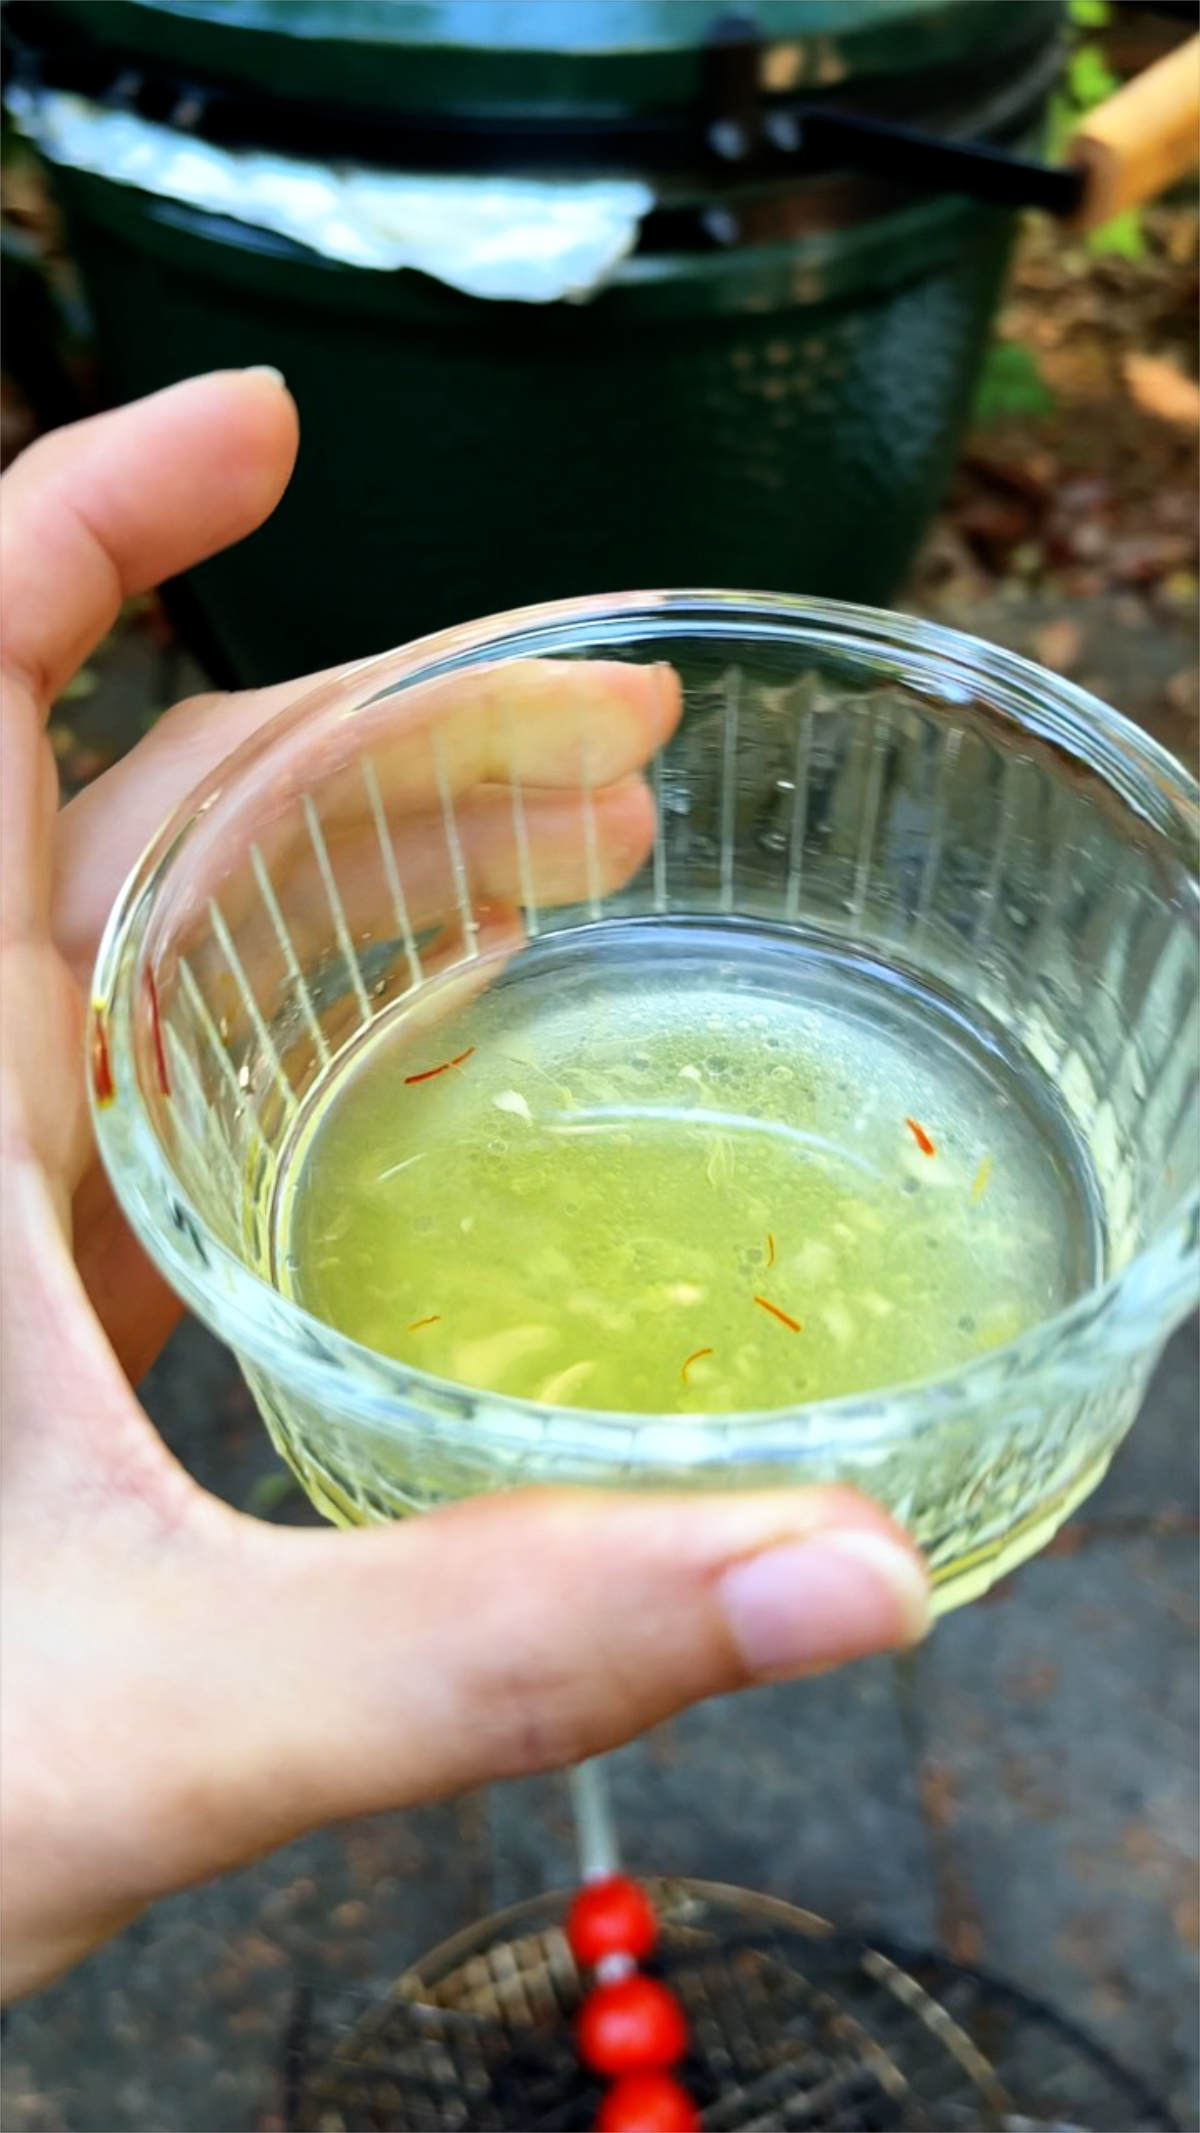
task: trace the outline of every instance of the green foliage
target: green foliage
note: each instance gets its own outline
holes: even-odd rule
[[[985,425],[1008,416],[1039,416],[1047,413],[1054,407],[1054,397],[1041,374],[1033,351],[1022,342],[995,340],[989,347],[977,386],[972,412],[974,421]]]
[[[1071,136],[1082,118],[1121,88],[1120,78],[1110,68],[1099,43],[1085,39],[1076,43],[1068,58],[1064,83],[1050,103],[1048,148],[1053,160],[1062,160]],[[1087,237],[1087,249],[1094,255],[1111,254],[1133,260],[1143,257],[1145,248],[1140,212],[1130,208]],[[1075,32],[1104,29],[1111,17],[1107,0],[1070,0],[1068,15]]]
[[[1089,234],[1086,240],[1088,250],[1095,255],[1111,254],[1131,260],[1139,260],[1145,256],[1146,246],[1140,209],[1131,208],[1124,210],[1104,225]]]
[[[1101,104],[1120,87],[1120,81],[1107,64],[1099,45],[1086,43],[1077,47],[1069,58],[1066,77],[1067,93],[1077,114],[1081,115]]]

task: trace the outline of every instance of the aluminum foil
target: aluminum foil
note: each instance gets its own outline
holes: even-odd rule
[[[127,112],[106,108],[67,93],[11,84],[5,98],[14,121],[50,162],[275,233],[335,261],[380,272],[413,268],[473,297],[534,303],[584,299],[603,286],[636,245],[641,219],[655,203],[651,189],[636,179],[601,180],[478,178],[387,172],[349,164],[323,164],[257,151],[220,148]]]

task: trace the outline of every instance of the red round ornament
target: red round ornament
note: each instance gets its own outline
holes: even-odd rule
[[[654,1912],[642,1888],[627,1876],[615,1875],[585,1885],[573,1899],[566,1923],[567,1940],[578,1963],[591,1968],[610,1956],[628,1956],[637,1961],[647,1956],[656,1944],[658,1928]]]
[[[666,1986],[652,1978],[636,1975],[597,1986],[585,2001],[578,2017],[577,2040],[581,2058],[596,2072],[614,2076],[672,2066],[685,2054],[688,2042],[686,2022],[677,1998]]]
[[[596,2133],[699,2133],[701,2122],[698,2111],[686,2091],[666,2072],[651,2070],[626,2075],[616,2082],[604,2098],[595,2121]]]

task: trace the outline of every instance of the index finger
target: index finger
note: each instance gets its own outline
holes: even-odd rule
[[[669,667],[606,661],[516,660],[481,670],[469,669],[429,686],[367,704],[354,731],[337,719],[306,740],[302,726],[283,735],[278,773],[271,778],[272,810],[285,815],[297,795],[325,780],[323,816],[331,826],[361,818],[366,794],[357,772],[345,784],[330,775],[330,754],[371,755],[380,795],[390,818],[420,814],[478,786],[518,784],[533,789],[607,789],[640,770],[671,737],[682,711],[680,677]],[[336,682],[333,676],[179,706],[126,758],[71,802],[58,819],[54,927],[61,948],[77,970],[89,968],[105,919],[130,869],[148,842],[205,777],[313,687]]]
[[[298,436],[296,409],[277,372],[217,372],[186,381],[133,404],[51,433],[28,448],[5,475],[0,493],[0,565],[4,587],[4,665],[28,683],[46,716],[53,699],[114,621],[123,600],[210,556],[254,530],[277,504],[293,468]]]

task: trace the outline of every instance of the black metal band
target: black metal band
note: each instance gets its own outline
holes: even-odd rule
[[[868,110],[842,110],[826,102],[765,97],[759,85],[761,51],[750,24],[734,15],[719,21],[709,41],[701,96],[692,108],[664,114],[530,116],[515,120],[472,114],[378,112],[273,100],[222,84],[187,82],[83,40],[47,36],[47,9],[13,0],[3,17],[4,54],[9,77],[35,86],[71,91],[227,147],[251,146],[308,158],[351,159],[384,167],[485,173],[490,170],[622,171],[669,176],[683,173],[717,191],[749,184],[777,185],[839,170],[866,172],[918,191],[961,194],[1006,208],[1038,207],[1054,214],[1071,215],[1080,203],[1082,176],[1073,169],[1049,167],[982,140],[948,139]]]

